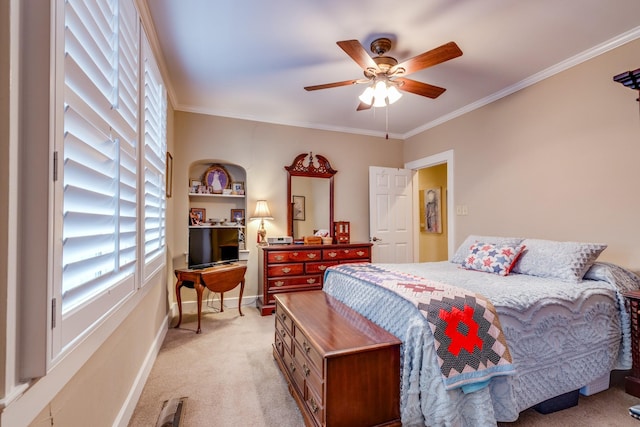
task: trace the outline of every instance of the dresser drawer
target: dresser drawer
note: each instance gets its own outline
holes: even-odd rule
[[[269,264],[274,263],[299,262],[304,261],[320,260],[322,256],[322,250],[291,250],[289,251],[285,251],[269,252],[267,255],[267,260]]]
[[[361,260],[365,261],[370,259],[370,247],[348,247],[350,248],[338,249],[327,249],[323,250],[322,259],[325,260]]]
[[[276,329],[280,329],[279,325],[283,326],[291,337],[293,334],[293,322],[290,315],[280,306],[278,305],[276,315]]]
[[[284,344],[281,337],[280,333],[276,330],[274,340],[274,346],[279,356],[282,357],[284,356]]]
[[[292,329],[289,321],[289,325],[287,328],[286,321],[284,324],[281,320],[280,315],[276,315],[276,323],[275,328],[277,333],[276,340],[280,340],[282,345],[284,345],[284,349],[290,353],[292,352],[293,340]]]
[[[294,343],[295,341],[294,357],[299,360],[302,365],[304,360],[308,360],[310,368],[315,370],[319,374],[320,378],[324,376],[323,367],[324,367],[323,356],[310,344],[310,340],[304,334],[301,329],[294,325]]]
[[[285,351],[283,359],[285,367],[296,388],[301,392],[305,391],[304,384],[304,379],[303,372],[300,366],[296,361],[289,353]]]
[[[306,265],[305,269],[307,274],[311,274],[316,273],[324,274],[325,270],[329,267],[333,265],[337,265],[339,261],[324,261],[320,262],[314,262],[306,263]]]
[[[299,275],[304,273],[304,264],[300,263],[296,264],[281,264],[269,266],[267,269],[269,277],[280,276],[288,276]]]
[[[285,289],[292,288],[314,286],[322,286],[322,277],[321,273],[316,275],[312,275],[292,277],[282,277],[270,279],[268,281],[270,291],[272,290],[277,291],[281,291]]]
[[[324,407],[324,403],[323,382],[322,377],[314,369],[303,364],[302,366],[307,388],[314,393],[317,397],[316,401]]]
[[[325,425],[325,409],[324,404],[321,398],[311,389],[308,386],[305,392],[305,405],[314,418],[317,425],[321,426]]]

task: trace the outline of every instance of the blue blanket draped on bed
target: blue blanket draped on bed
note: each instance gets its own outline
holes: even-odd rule
[[[461,387],[466,394],[486,386],[492,377],[502,375],[511,375],[515,372],[498,316],[491,302],[482,296],[462,288],[391,270],[372,264],[346,264],[332,267],[342,273],[389,289],[415,305],[428,321],[434,337],[434,343],[443,381],[447,390]]]

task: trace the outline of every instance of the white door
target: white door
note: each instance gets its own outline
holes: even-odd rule
[[[381,263],[404,263],[413,261],[412,178],[413,172],[407,169],[389,168],[370,166],[369,171],[370,232],[370,238],[373,243],[372,262]]]

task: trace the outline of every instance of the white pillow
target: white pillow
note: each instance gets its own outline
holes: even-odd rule
[[[469,252],[472,245],[479,242],[491,244],[498,246],[517,246],[524,240],[523,238],[509,237],[483,236],[479,235],[469,235],[456,251],[450,261],[453,263],[462,264],[465,260]]]
[[[541,277],[554,278],[564,281],[574,283],[580,282],[588,270],[594,263],[600,254],[606,249],[607,245],[598,243],[566,242],[536,239],[525,239],[522,243],[526,247],[512,269],[512,273],[518,273]]]

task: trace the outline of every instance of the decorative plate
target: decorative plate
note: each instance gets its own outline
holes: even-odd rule
[[[212,193],[217,194],[223,193],[223,190],[229,188],[231,180],[229,174],[223,166],[219,165],[213,165],[208,168],[204,174],[203,179],[203,184],[209,187]]]

